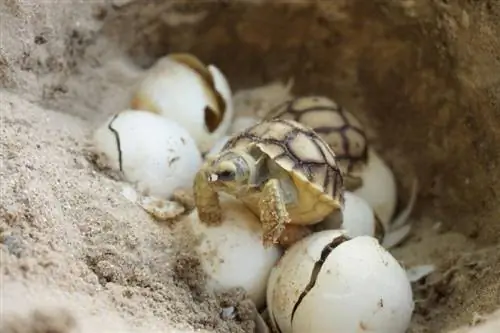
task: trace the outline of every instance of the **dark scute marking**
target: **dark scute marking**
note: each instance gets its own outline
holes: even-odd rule
[[[289,146],[294,142],[292,142],[299,133],[303,134],[311,139],[316,145],[323,144],[327,147],[329,147],[327,143],[317,134],[311,130],[297,126],[293,121],[276,118],[273,118],[261,123],[257,124],[229,140],[225,147],[231,148],[238,144],[238,141],[249,139],[254,142],[270,145],[276,145],[282,148],[283,152],[280,156],[284,154],[293,161],[294,166],[294,170],[298,170],[304,173],[307,177],[309,181],[312,181],[312,167],[321,167],[327,165],[328,169],[334,174],[330,176],[335,179],[334,193],[337,193],[338,185],[343,186],[342,175],[338,165],[329,165],[324,152],[319,146],[318,149],[321,153],[325,161],[321,162],[299,158]],[[288,132],[284,139],[278,139],[272,136],[272,123],[286,125],[289,127]],[[259,135],[254,134],[254,130],[266,123],[268,124],[268,129]]]
[[[218,127],[221,121],[222,117],[219,117],[214,110],[213,110],[208,106],[207,105],[204,109],[204,118],[205,124],[209,133],[213,133]]]
[[[123,156],[122,158],[121,142],[119,134],[112,126],[113,122],[116,120],[119,115],[119,113],[116,113],[110,121],[108,125],[108,129],[112,132],[115,137],[116,145],[117,143],[118,152],[119,168],[121,172],[123,172],[122,161]]]
[[[314,286],[316,283],[319,274],[323,265],[330,254],[334,249],[344,242],[349,240],[350,238],[346,236],[342,235],[334,239],[324,247],[321,253],[319,260],[314,264],[309,283],[301,293],[297,301],[294,305],[291,318],[291,323],[293,323],[294,316],[299,306],[305,297]]]

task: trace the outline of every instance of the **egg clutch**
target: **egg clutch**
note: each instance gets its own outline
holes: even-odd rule
[[[207,289],[221,291],[234,287],[243,287],[258,309],[264,310],[256,331],[290,333],[313,332],[352,333],[364,330],[377,333],[404,333],[409,326],[414,306],[410,279],[405,270],[388,250],[403,241],[411,231],[409,219],[417,194],[417,180],[413,182],[410,198],[405,208],[396,213],[397,194],[395,177],[392,170],[370,144],[362,124],[354,115],[327,96],[292,96],[287,87],[280,98],[269,97],[266,103],[252,104],[252,98],[266,100],[266,86],[256,88],[249,97],[239,92],[234,95],[224,74],[214,65],[207,65],[189,53],[166,55],[143,74],[130,96],[129,107],[111,116],[93,132],[92,147],[100,166],[116,171],[138,194],[136,202],[156,219],[176,218],[201,240],[193,245],[207,276]],[[176,192],[181,189],[192,199],[176,201]],[[175,212],[171,210],[181,204],[184,208]],[[257,104],[261,110],[251,110]]]

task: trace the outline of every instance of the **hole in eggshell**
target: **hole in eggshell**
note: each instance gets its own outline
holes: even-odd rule
[[[222,95],[217,91],[214,79],[211,73],[206,66],[196,57],[191,54],[185,53],[175,53],[169,55],[169,57],[190,67],[194,71],[200,75],[200,76],[214,93],[214,96],[217,110],[212,110],[207,106],[205,109],[205,123],[209,132],[212,133],[216,130],[224,118],[226,110],[226,103]],[[207,115],[207,111],[213,113],[213,115]]]
[[[221,118],[217,115],[215,111],[213,111],[210,107],[206,106],[204,110],[204,119],[206,127],[209,133],[213,133],[218,127],[221,121]]]

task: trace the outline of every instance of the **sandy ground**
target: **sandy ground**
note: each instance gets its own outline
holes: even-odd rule
[[[203,277],[196,266],[196,258],[182,247],[169,226],[156,223],[143,211],[121,195],[123,184],[100,173],[86,157],[85,150],[88,136],[99,122],[125,106],[130,88],[142,71],[133,66],[124,52],[105,39],[99,39],[84,53],[87,42],[100,31],[103,8],[124,6],[130,1],[111,1],[93,2],[80,1],[53,3],[7,0],[0,3],[0,27],[1,35],[0,66],[1,158],[0,179],[1,199],[0,210],[1,332],[63,333],[76,332],[251,332],[252,324],[248,301],[238,290],[222,295],[209,294],[203,287]],[[407,265],[436,263],[440,270],[415,287],[417,305],[411,333],[444,332],[475,321],[479,315],[492,311],[500,305],[500,252],[498,247],[483,247],[475,243],[474,237],[444,228],[451,222],[428,218],[426,211],[418,210],[413,219],[417,229],[407,244],[394,252]],[[237,306],[241,314],[231,321],[220,318],[220,306]]]

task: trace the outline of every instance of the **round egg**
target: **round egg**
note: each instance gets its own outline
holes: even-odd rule
[[[362,177],[363,184],[362,186],[354,190],[353,193],[367,201],[381,221],[388,224],[393,217],[396,208],[397,200],[397,191],[395,177],[391,169],[377,153],[373,149],[369,149],[368,154],[368,163],[362,170],[358,176]]]
[[[142,80],[138,83],[131,100],[131,108],[153,112],[174,120],[187,129],[202,153],[207,152],[218,139],[226,133],[232,121],[233,115],[232,93],[228,82],[222,72],[214,65],[207,66],[194,56],[190,54],[170,54],[160,60],[148,70]]]
[[[239,116],[241,117],[236,117],[233,122],[229,129],[229,134],[235,134],[240,132],[256,124],[259,120],[259,119],[255,117],[243,116]]]
[[[360,332],[387,333],[403,333],[407,330],[413,313],[414,305],[411,286],[405,271],[393,256],[381,246],[375,238],[368,236],[361,236],[350,239],[343,230],[328,230],[315,233],[294,244],[285,253],[271,272],[268,283],[267,302],[271,324],[276,332],[286,333],[301,332],[356,333]]]
[[[202,162],[201,155],[194,141],[186,130],[174,121],[146,111],[130,110],[125,110],[114,115],[96,129],[93,135],[93,149],[108,168],[122,172],[124,179],[134,184],[140,193],[168,199],[172,194],[174,190],[180,187],[191,187],[196,173]]]
[[[195,238],[200,241],[194,242],[201,264],[209,278],[207,284],[209,289],[221,291],[236,287],[244,288],[257,307],[262,307],[265,303],[267,282],[270,271],[281,255],[281,250],[277,245],[265,248],[262,243],[262,228],[259,219],[238,200],[226,194],[220,194],[220,201],[224,213],[224,219],[220,225],[210,226],[200,222],[197,212],[193,211],[189,218]]]

